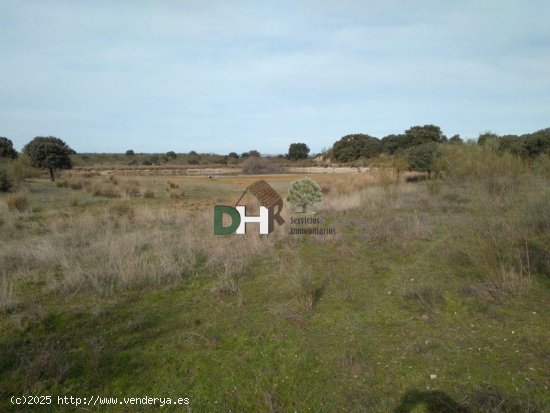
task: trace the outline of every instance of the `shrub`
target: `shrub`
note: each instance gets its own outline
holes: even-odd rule
[[[139,186],[140,186],[139,181],[135,180],[131,180],[124,182],[122,186],[124,193],[128,196],[132,196],[139,195],[140,191]]]
[[[175,189],[179,188],[179,185],[178,184],[171,181],[168,181],[167,184],[171,189]]]
[[[535,196],[526,199],[523,210],[523,222],[528,230],[537,234],[550,234],[550,191],[545,192],[537,192]]]
[[[71,180],[69,183],[69,187],[73,190],[80,190],[83,188],[83,184],[81,180]]]
[[[550,154],[542,154],[537,157],[533,165],[534,172],[538,175],[545,179],[550,180]]]
[[[108,209],[111,216],[116,217],[122,217],[127,216],[125,217],[134,218],[135,212],[132,206],[129,202],[125,201],[116,201],[109,205]]]
[[[182,199],[186,196],[185,195],[184,191],[177,191],[173,190],[175,191],[170,191],[169,194],[170,198],[175,199],[177,200]]]
[[[19,185],[26,179],[32,178],[40,176],[40,171],[37,169],[32,167],[29,157],[25,155],[20,155],[18,158],[11,161],[7,164],[6,169],[9,178],[15,185]]]
[[[260,174],[277,173],[281,171],[280,166],[276,164],[268,158],[264,158],[256,156],[248,156],[242,163],[242,169],[244,173],[249,174]]]
[[[28,210],[30,206],[27,197],[23,194],[17,193],[11,195],[7,197],[6,202],[8,207],[10,211],[16,211],[23,212]]]
[[[0,165],[0,192],[6,192],[10,190],[12,186],[7,174],[6,169],[4,166]]]
[[[109,185],[95,184],[92,188],[92,193],[94,196],[98,196],[110,198],[115,198],[120,197],[120,193],[113,187]]]

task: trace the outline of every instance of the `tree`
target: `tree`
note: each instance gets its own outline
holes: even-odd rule
[[[517,155],[522,155],[524,150],[522,139],[516,135],[504,135],[498,139],[498,150],[501,152],[510,152]]]
[[[251,150],[248,152],[248,156],[253,157],[260,157],[261,155],[259,151],[255,150]]]
[[[34,167],[49,170],[51,180],[55,181],[54,172],[55,169],[68,169],[72,168],[72,162],[69,155],[76,153],[65,142],[58,138],[53,137],[49,137],[36,137],[24,147],[23,152],[30,158],[31,164]]]
[[[430,125],[418,126],[414,126],[405,131],[406,144],[409,147],[420,145],[432,142],[439,143],[446,142],[447,138],[442,132],[439,126],[428,124]]]
[[[409,169],[413,171],[423,172],[427,172],[429,178],[433,169],[434,161],[436,157],[437,151],[437,144],[433,142],[423,144],[419,145],[409,148],[406,153],[406,158],[409,164]]]
[[[308,206],[318,206],[322,201],[322,196],[321,189],[317,183],[309,178],[304,179],[292,182],[288,192],[287,201],[294,207],[298,206],[302,207],[302,211],[303,213],[307,212]]]
[[[0,158],[6,158],[15,159],[18,155],[17,151],[13,148],[13,144],[12,141],[5,137],[0,137]]]
[[[525,154],[533,158],[543,153],[550,154],[550,127],[521,137],[524,139],[523,144],[523,149]]]
[[[369,158],[376,156],[381,152],[381,143],[377,138],[364,134],[351,134],[343,137],[333,145],[332,152],[333,156],[340,162],[348,162],[353,161],[362,157]]]
[[[499,139],[499,136],[489,131],[479,135],[477,142],[477,144],[482,145],[484,145],[487,141]]]
[[[291,160],[307,159],[310,151],[310,148],[304,143],[292,143],[289,147],[287,158]]]
[[[392,134],[385,137],[381,140],[381,148],[382,152],[386,153],[391,155],[396,153],[402,149],[409,147],[407,143],[407,138],[402,134],[396,135]]]
[[[127,150],[125,154],[127,156],[134,156],[135,154],[134,150],[130,150],[132,149],[128,150]]]
[[[464,142],[460,136],[461,135],[456,134],[450,138],[448,142],[452,144],[460,144],[464,143]]]
[[[170,158],[175,159],[177,158],[177,154],[173,151],[168,151],[166,154],[167,157]]]
[[[235,152],[230,152],[228,155],[228,157],[234,159],[238,159],[239,157],[239,155]]]

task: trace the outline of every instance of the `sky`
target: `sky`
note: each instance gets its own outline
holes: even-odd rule
[[[353,1],[349,0],[235,1],[202,0],[108,1],[0,0],[0,135],[10,138],[18,150],[35,136],[57,136],[79,152],[123,152],[130,148],[138,152],[241,152],[256,149],[265,154],[286,153],[291,142],[306,142],[315,154],[349,133],[364,133],[381,138],[391,133],[400,133],[414,125],[437,124],[448,137],[455,134],[474,139],[482,132],[522,134],[550,127],[550,2],[546,0],[483,0]]]

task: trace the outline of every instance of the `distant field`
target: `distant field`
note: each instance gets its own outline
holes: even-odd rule
[[[227,412],[550,412],[550,239],[550,196],[548,180],[511,164],[495,177],[478,164],[474,179],[472,166],[446,179],[410,182],[385,169],[359,173],[310,175],[322,187],[324,202],[315,215],[336,230],[336,235],[289,236],[289,218],[299,214],[285,209],[286,224],[267,237],[250,230],[246,236],[213,236],[213,206],[219,203],[233,205],[247,186],[263,178],[285,198],[290,183],[304,174],[209,176],[87,174],[81,170],[67,171],[54,183],[43,179],[27,180],[19,194],[24,200],[14,204],[14,194],[0,194],[0,411],[152,411],[151,406],[71,406],[34,409],[9,405],[9,396],[21,394],[117,397],[189,397],[189,406],[165,406],[162,411]]]

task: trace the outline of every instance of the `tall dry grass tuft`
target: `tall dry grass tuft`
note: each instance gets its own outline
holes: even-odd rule
[[[311,267],[306,267],[298,266],[289,275],[290,279],[289,279],[296,298],[301,306],[310,311],[312,311],[322,295],[325,285],[324,281],[318,276],[314,274]]]
[[[91,192],[92,190],[92,195],[100,197],[113,198],[117,198],[121,196],[120,193],[115,186],[108,184],[95,183],[92,187]]]
[[[143,193],[143,198],[148,199],[156,198],[155,197],[155,192],[151,189],[147,188]]]
[[[397,198],[398,191],[399,187],[399,181],[397,173],[394,169],[386,168],[378,168],[378,178],[380,186],[383,190],[386,200],[390,205],[394,203]]]
[[[0,272],[0,312],[6,312],[11,310],[18,305],[19,302],[16,296],[14,289],[14,284],[12,279],[11,279],[4,268]]]
[[[136,196],[140,194],[140,185],[139,181],[135,180],[131,179],[133,180],[128,180],[123,182],[121,186],[122,186],[122,189],[126,196]]]
[[[27,197],[22,193],[16,193],[8,196],[5,201],[8,207],[9,211],[13,211],[24,212],[30,210],[30,204]]]

